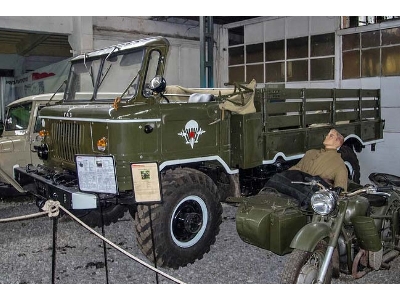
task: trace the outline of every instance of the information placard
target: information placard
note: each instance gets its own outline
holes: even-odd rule
[[[100,156],[80,155],[75,156],[76,163],[80,190],[86,192],[108,193],[115,194],[117,193],[117,186],[116,182],[114,160],[112,156]]]
[[[148,163],[132,163],[131,167],[135,200],[138,203],[148,203],[161,202],[160,181],[159,179],[158,164],[154,162]]]

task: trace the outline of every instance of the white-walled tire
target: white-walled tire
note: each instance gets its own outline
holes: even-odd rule
[[[215,242],[222,219],[222,208],[217,187],[210,177],[195,169],[181,168],[182,169],[169,170],[162,176],[162,188],[163,200],[162,204],[153,204],[149,210],[149,205],[138,205],[135,217],[136,238],[140,249],[149,260],[154,262],[153,244],[150,230],[153,229],[154,245],[157,266],[176,269],[202,258],[205,253],[209,252],[210,248]],[[151,211],[151,223],[150,220],[150,209]]]

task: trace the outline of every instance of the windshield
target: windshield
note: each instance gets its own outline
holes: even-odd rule
[[[31,102],[27,103],[26,103],[16,106],[9,107],[6,118],[5,125],[5,131],[24,130],[28,128],[30,116],[30,112],[32,108],[32,103]]]
[[[121,96],[125,92],[123,99],[129,99],[136,95],[138,86],[139,78],[138,74],[142,66],[143,54],[143,50],[140,51],[115,55],[114,53],[106,57],[103,56],[93,60],[84,60],[72,64],[66,94],[66,101],[73,101],[98,100],[108,100],[113,101],[117,96]],[[105,62],[101,68],[102,61]]]

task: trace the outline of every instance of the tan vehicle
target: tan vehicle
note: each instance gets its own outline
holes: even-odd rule
[[[0,139],[0,199],[12,196],[19,195],[24,192],[19,186],[15,184],[13,172],[15,166],[37,165],[41,161],[38,156],[36,147],[41,144],[41,138],[39,135],[40,126],[38,117],[38,111],[43,107],[51,103],[53,104],[62,98],[62,94],[43,94],[41,95],[29,96],[14,101],[7,106],[5,116],[3,133]]]

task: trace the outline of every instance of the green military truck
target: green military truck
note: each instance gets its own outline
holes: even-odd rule
[[[222,203],[233,196],[247,196],[257,194],[271,175],[286,169],[298,161],[308,149],[320,147],[324,137],[331,127],[337,128],[347,139],[340,151],[349,169],[349,177],[358,182],[360,177],[360,168],[356,154],[367,145],[373,146],[383,139],[384,122],[381,118],[379,90],[301,89],[287,89],[279,87],[257,87],[255,80],[247,84],[235,84],[225,88],[189,88],[167,85],[163,76],[169,48],[169,41],[162,37],[153,37],[125,43],[83,54],[73,58],[63,100],[58,104],[43,108],[40,112],[43,140],[37,151],[44,164],[36,166],[27,165],[15,168],[15,181],[35,196],[39,208],[48,199],[58,200],[64,206],[83,218],[91,211],[101,209],[102,216],[94,214],[84,220],[91,226],[99,226],[117,221],[128,209],[133,217],[138,245],[147,258],[163,268],[179,268],[202,258],[214,244],[222,218]]]

